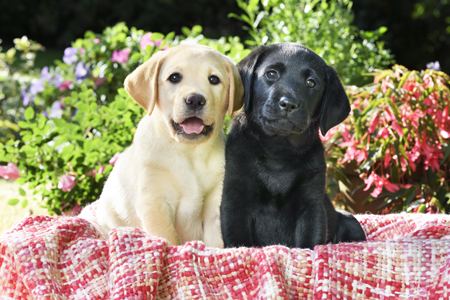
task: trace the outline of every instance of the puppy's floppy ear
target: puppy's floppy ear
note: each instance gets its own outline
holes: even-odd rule
[[[227,111],[229,116],[232,116],[232,113],[238,110],[243,106],[244,102],[244,89],[240,75],[236,67],[232,61],[227,57],[225,57],[225,65],[227,70],[229,81],[229,92],[228,94],[229,98],[229,102]]]
[[[326,69],[326,84],[322,100],[320,114],[320,129],[323,136],[333,127],[337,125],[346,119],[350,112],[350,103],[344,88],[339,78],[337,73],[333,67],[327,66]]]
[[[251,95],[252,91],[253,79],[253,74],[257,65],[259,59],[261,55],[267,51],[268,46],[259,46],[237,64],[237,68],[240,74],[244,88],[245,92],[244,91],[245,97],[244,95],[245,103],[245,110],[248,111],[250,104]]]
[[[160,51],[156,53],[148,60],[126,77],[124,84],[125,89],[132,98],[147,111],[148,115],[151,115],[158,97],[158,79],[159,71],[169,51]]]

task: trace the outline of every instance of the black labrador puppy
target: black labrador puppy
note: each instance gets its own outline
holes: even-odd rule
[[[237,65],[245,88],[245,110],[233,119],[227,139],[225,174],[221,212],[221,226],[225,247],[245,246],[249,247],[281,244],[289,247],[312,248],[319,244],[356,241],[365,241],[365,235],[361,225],[351,214],[335,210],[326,192],[326,166],[323,146],[319,136],[319,127],[323,135],[331,128],[344,120],[350,112],[349,100],[335,70],[326,64],[323,59],[307,48],[297,44],[282,43],[269,46],[261,46],[253,51]]]

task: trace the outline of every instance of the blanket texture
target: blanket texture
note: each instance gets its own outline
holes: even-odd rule
[[[368,237],[368,242],[317,246],[314,251],[307,249],[291,249],[280,246],[257,248],[218,249],[205,247],[202,242],[190,242],[180,246],[168,247],[163,239],[152,237],[137,229],[129,228],[114,229],[105,241],[95,225],[77,217],[51,217],[35,216],[26,218],[0,237],[0,299],[450,299],[450,215],[393,214],[384,216],[372,215],[357,215]]]

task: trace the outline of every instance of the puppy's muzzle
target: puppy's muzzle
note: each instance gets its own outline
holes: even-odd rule
[[[285,96],[283,96],[278,103],[279,107],[283,112],[287,113],[291,113],[295,111],[299,108],[299,104],[295,101]]]
[[[200,110],[203,108],[206,103],[206,100],[203,95],[199,94],[190,94],[186,97],[185,102],[186,106],[191,110],[195,111]]]

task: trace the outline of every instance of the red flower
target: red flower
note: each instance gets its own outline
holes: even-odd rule
[[[363,190],[366,191],[373,185],[375,185],[375,189],[369,194],[374,197],[378,197],[381,193],[384,187],[387,191],[388,191],[392,193],[398,191],[400,188],[396,185],[392,183],[386,178],[382,177],[375,173],[371,173],[368,178],[364,179],[364,183],[366,184],[366,188]],[[386,175],[387,178],[389,175]]]
[[[385,127],[384,127],[380,129],[377,135],[377,138],[387,139],[389,136],[389,132],[387,128]]]
[[[400,136],[404,136],[404,135],[403,131],[401,127],[397,122],[398,121],[393,121],[391,127],[392,125],[392,128],[396,130],[399,135]]]
[[[379,118],[377,113],[372,119],[369,127],[368,130],[369,133],[374,133],[375,129],[375,128],[379,123]]]

